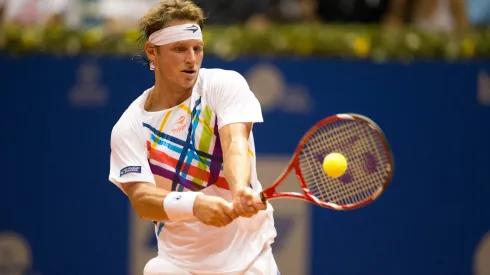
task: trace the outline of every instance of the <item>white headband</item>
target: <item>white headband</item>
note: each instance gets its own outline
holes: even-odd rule
[[[199,25],[195,24],[184,24],[180,25],[169,27],[162,29],[151,34],[148,40],[155,46],[160,46],[168,44],[179,41],[188,40],[203,40],[202,33]]]

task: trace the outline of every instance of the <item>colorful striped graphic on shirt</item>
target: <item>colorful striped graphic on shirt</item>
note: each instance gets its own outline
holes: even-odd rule
[[[222,174],[223,168],[223,156],[220,142],[216,117],[208,106],[202,107],[200,98],[195,102],[195,106],[192,111],[187,110],[185,105],[178,106],[190,113],[191,119],[188,128],[187,136],[185,140],[180,139],[164,132],[166,121],[168,118],[168,112],[163,120],[159,130],[144,122],[142,126],[150,130],[150,140],[146,142],[149,153],[150,167],[153,174],[161,176],[172,181],[172,190],[176,191],[178,186],[197,191],[212,185],[229,190],[228,184]]]

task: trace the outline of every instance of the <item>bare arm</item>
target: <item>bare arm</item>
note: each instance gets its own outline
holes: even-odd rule
[[[224,158],[224,174],[234,197],[238,189],[249,186],[251,177],[251,165],[250,161],[248,140],[252,127],[252,123],[233,123],[222,127],[219,131],[221,144]]]
[[[156,186],[156,181],[148,162],[146,148],[144,139],[139,136],[138,132],[128,128],[127,124],[135,123],[133,119],[123,116],[120,121],[114,126],[111,136],[111,166],[109,180],[122,189],[127,196],[138,216],[144,219],[166,222],[170,220],[174,222],[187,221],[199,221],[205,224],[218,227],[227,225],[237,216],[234,212],[231,203],[219,197],[207,196],[200,192],[172,192]]]
[[[150,183],[138,182],[128,183],[122,185],[125,193],[126,193],[131,203],[133,208],[140,218],[155,221],[165,222],[170,221],[169,217],[165,209],[165,205],[164,201],[171,192],[161,188],[158,188]],[[237,216],[234,212],[232,206],[226,201],[219,197],[209,196],[202,194],[198,194],[192,206],[193,217],[187,217],[184,221],[193,221],[198,220],[203,223],[209,225],[219,227],[225,226],[234,220]],[[188,192],[178,192],[183,195]],[[168,197],[172,200],[174,198]]]
[[[127,195],[131,203],[133,208],[140,218],[145,219],[156,221],[165,222],[169,220],[169,219],[164,209],[164,201],[169,191],[159,188],[150,183],[140,182],[135,182],[133,183],[128,183],[122,184],[124,191]]]

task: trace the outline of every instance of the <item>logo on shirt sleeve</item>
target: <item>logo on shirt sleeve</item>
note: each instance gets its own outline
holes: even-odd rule
[[[123,168],[120,172],[120,176],[122,176],[129,173],[141,173],[141,166],[130,166]]]

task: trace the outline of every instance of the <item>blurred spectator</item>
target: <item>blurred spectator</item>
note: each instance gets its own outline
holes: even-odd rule
[[[107,27],[111,30],[115,32],[122,30],[129,27],[137,27],[138,22],[141,17],[145,15],[147,11],[156,5],[158,3],[163,1],[161,0],[98,0],[99,2],[98,8],[100,20],[105,23]]]
[[[54,24],[61,23],[68,24],[73,23],[73,17],[69,18],[72,13],[77,11],[76,1],[72,0],[2,0],[3,4],[3,13],[2,20],[5,22],[12,22],[26,26],[40,26],[48,24]],[[74,22],[75,25],[78,22]]]
[[[203,9],[204,13],[207,17],[206,24],[224,25],[237,24],[263,25],[269,23],[269,19],[267,15],[270,7],[270,0],[195,0],[194,2]],[[116,32],[129,27],[135,27],[139,19],[150,9],[163,0],[100,0],[99,9],[100,18],[110,30]]]
[[[0,0],[0,27],[4,21],[4,16],[5,10],[6,0]]]
[[[195,3],[203,9],[205,16],[207,16],[206,23],[209,24],[221,25],[238,24],[260,25],[267,24],[270,22],[269,14],[273,3],[271,0],[196,0]]]
[[[341,23],[356,23],[375,24],[383,22],[390,26],[398,26],[404,24],[409,24],[425,30],[440,31],[465,30],[473,26],[481,26],[490,25],[490,0],[194,0],[203,10],[207,18],[206,23],[216,25],[245,24],[255,26],[262,26],[274,22],[281,23],[302,22]],[[0,22],[9,21],[24,25],[35,26],[41,26],[61,23],[68,27],[82,28],[102,25],[115,32],[136,27],[139,19],[151,8],[158,3],[166,0],[0,0]]]
[[[392,0],[386,22],[388,25],[395,26],[402,24],[407,23],[424,30],[443,32],[450,32],[456,30],[464,31],[470,28],[470,26],[466,10],[466,0]]]
[[[365,23],[369,24],[374,23],[379,23],[387,11],[389,0],[299,0],[303,17],[307,21],[320,21],[326,23]]]
[[[279,22],[297,22],[301,20],[302,14],[301,8],[300,4],[298,0],[271,0],[271,8],[269,13],[269,17],[273,20]]]

